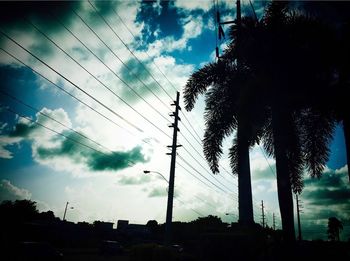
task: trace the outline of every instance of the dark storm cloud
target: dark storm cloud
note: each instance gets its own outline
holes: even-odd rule
[[[113,170],[119,170],[124,169],[130,166],[132,166],[139,162],[143,163],[147,161],[147,160],[144,156],[141,151],[141,147],[136,147],[128,151],[122,152],[114,152],[106,154],[103,154],[95,152],[91,153],[87,163],[90,169],[94,171]]]
[[[38,125],[30,125],[23,123],[17,123],[14,128],[9,134],[9,137],[15,137],[24,138],[28,138],[30,135],[32,133],[38,129]]]
[[[318,238],[327,239],[327,223],[329,217],[336,217],[343,222],[344,228],[342,235],[343,240],[348,238],[350,235],[350,187],[347,176],[348,176],[346,167],[338,170],[327,169],[320,179],[307,177],[305,180],[305,188],[300,198],[301,198],[303,207],[303,212],[301,215],[302,229],[304,238],[309,239],[314,239]]]
[[[349,203],[349,208],[350,206],[350,192],[349,188],[345,188],[333,189],[335,190],[324,188],[326,189],[318,189],[314,191],[308,191],[304,192],[303,196],[308,199],[311,200],[311,204],[316,205],[330,205],[328,204],[337,205],[347,203]]]
[[[16,35],[13,39],[17,39],[18,32],[22,32],[28,35],[30,32],[33,39],[39,37],[35,43],[30,46],[30,50],[40,57],[49,57],[53,55],[55,51],[54,45],[48,44],[47,41],[35,27],[37,27],[46,34],[51,34],[49,33],[57,34],[66,30],[58,21],[58,20],[69,27],[75,16],[71,9],[78,10],[83,2],[79,1],[4,1],[0,1],[0,28],[12,37]],[[4,45],[3,41],[8,39],[5,37],[0,37],[0,45]]]
[[[64,157],[68,157],[76,163],[83,163],[92,171],[106,171],[104,170],[115,171],[125,169],[138,163],[147,162],[148,160],[141,152],[142,148],[138,146],[128,151],[122,151],[102,152],[102,150],[93,145],[91,142],[87,142],[84,138],[76,133],[66,132],[64,135],[68,138],[61,140],[60,145],[54,148],[47,148],[41,147],[37,148],[37,154],[39,158],[43,160]],[[85,145],[89,147],[84,147]]]
[[[64,132],[64,134],[67,138],[61,137],[63,138],[55,137],[55,139],[60,140],[60,145],[56,147],[52,148],[48,148],[42,147],[37,148],[37,153],[40,159],[51,159],[57,157],[67,156],[76,161],[79,162],[89,153],[89,148],[83,145],[90,146],[92,145],[84,141],[84,138],[76,133],[70,132]]]
[[[56,146],[50,147],[40,144],[40,133],[43,129],[43,126],[30,122],[21,121],[16,123],[12,129],[2,136],[13,138],[18,138],[31,140],[41,145],[32,147],[35,157],[39,160],[47,160],[58,159],[63,157],[67,157],[75,163],[81,163],[88,167],[89,170],[94,171],[106,171],[104,170],[115,171],[124,169],[139,163],[146,162],[150,160],[143,155],[141,146],[137,146],[130,150],[126,151],[107,151],[91,140],[87,139],[85,135],[69,130],[64,131],[58,135],[51,136],[50,141]],[[52,125],[48,125],[48,118],[38,115],[36,122],[51,129],[55,129],[56,127]],[[60,116],[60,114],[56,112],[56,118]]]
[[[306,178],[304,182],[305,186],[313,186],[330,188],[333,187],[337,188],[341,187],[345,185],[342,179],[342,175],[340,174],[335,173],[333,170],[326,170],[320,179],[312,178]]]
[[[320,179],[307,178],[305,181],[305,190],[302,195],[304,199],[308,200],[312,205],[320,205],[318,206],[327,205],[333,205],[349,204],[350,208],[350,186],[345,182],[347,174],[345,170],[341,172],[332,170],[327,170]]]
[[[63,21],[69,24],[71,20],[72,16],[71,9],[76,9],[80,7],[82,2],[78,1],[5,1],[1,1],[0,4],[0,23],[3,27],[10,28],[14,27],[19,28],[29,26],[24,22],[24,18],[28,18],[37,22],[44,26],[47,29],[51,31],[57,30],[61,30],[61,27],[57,27],[57,23],[56,23],[51,15],[53,13]]]

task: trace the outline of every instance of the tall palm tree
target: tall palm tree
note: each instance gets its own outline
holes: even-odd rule
[[[184,97],[186,109],[191,110],[194,106],[195,101],[199,94],[206,93],[205,122],[206,127],[204,136],[203,145],[204,154],[213,173],[219,173],[219,164],[218,160],[222,153],[222,143],[224,138],[228,136],[235,130],[237,130],[235,140],[234,138],[232,147],[238,153],[230,153],[233,172],[238,174],[239,192],[239,223],[246,225],[250,225],[254,223],[253,212],[249,158],[249,147],[255,142],[252,142],[253,138],[252,127],[246,112],[249,108],[243,94],[244,86],[250,74],[247,70],[238,68],[231,59],[227,59],[225,56],[220,59],[218,63],[210,63],[193,74],[189,79],[184,90]]]
[[[287,4],[282,2],[272,2],[267,9],[263,18],[256,27],[247,27],[245,45],[240,48],[240,57],[244,57],[246,65],[258,75],[263,76],[260,85],[267,93],[266,105],[271,111],[271,132],[266,132],[265,147],[276,160],[277,184],[283,231],[286,239],[294,240],[293,202],[292,191],[299,194],[303,187],[302,180],[303,167],[306,167],[312,176],[316,177],[320,176],[329,156],[329,144],[334,130],[335,122],[331,112],[319,107],[313,100],[320,90],[328,89],[333,79],[333,68],[334,60],[332,50],[334,39],[331,29],[320,21],[305,15],[289,12]],[[232,30],[233,37],[236,31]]]
[[[331,71],[330,61],[331,57],[327,49],[329,42],[324,40],[326,27],[309,17],[287,12],[287,5],[273,2],[266,11],[262,20],[258,22],[243,18],[239,49],[235,41],[237,31],[235,27],[231,32],[232,41],[223,58],[221,65],[229,64],[236,59],[239,51],[241,72],[237,74],[221,69],[220,64],[207,66],[193,74],[185,88],[186,109],[192,109],[195,100],[198,95],[207,91],[206,124],[207,128],[204,141],[204,152],[213,170],[216,171],[218,158],[222,152],[221,147],[222,139],[236,127],[238,131],[230,152],[231,163],[234,171],[238,171],[239,179],[245,177],[239,166],[248,153],[241,153],[240,144],[247,148],[261,139],[268,154],[276,159],[278,195],[285,240],[295,241],[293,213],[293,201],[292,192],[300,193],[303,186],[302,179],[303,167],[307,168],[312,176],[319,177],[329,156],[328,146],[334,129],[334,121],[328,111],[323,111],[309,101],[320,86],[329,86]],[[240,77],[242,71],[250,76]],[[248,189],[242,187],[239,194]],[[209,68],[216,68],[213,73]],[[212,89],[206,89],[213,84]],[[319,131],[314,131],[315,126]],[[246,169],[250,166],[246,164]]]

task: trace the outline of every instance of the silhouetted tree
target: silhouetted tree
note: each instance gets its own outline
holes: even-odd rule
[[[285,240],[295,240],[292,191],[299,194],[303,187],[302,175],[304,166],[313,177],[319,177],[329,156],[329,144],[334,130],[335,122],[332,112],[312,100],[319,89],[326,90],[334,79],[333,71],[334,67],[332,48],[334,44],[332,31],[329,27],[317,20],[301,14],[289,12],[285,2],[272,2],[268,7],[261,21],[257,21],[247,18],[243,19],[239,40],[241,41],[237,49],[237,28],[233,27],[231,31],[232,41],[225,53],[216,65],[209,64],[192,75],[185,88],[185,96],[186,109],[192,109],[194,102],[198,95],[206,92],[206,129],[204,141],[204,153],[214,172],[217,171],[218,157],[222,154],[221,147],[222,139],[228,135],[237,127],[238,132],[230,152],[231,164],[235,173],[241,159],[245,159],[238,148],[240,143],[239,130],[240,122],[242,122],[247,147],[261,140],[269,156],[274,156],[276,160],[278,195],[284,236]],[[239,54],[241,66],[240,71],[233,65]],[[239,187],[240,192],[248,188]],[[239,178],[246,177],[242,175],[238,172]]]
[[[303,3],[302,7],[316,16],[326,21],[334,27],[337,34],[337,45],[333,57],[336,58],[336,64],[334,68],[333,74],[337,76],[336,79],[328,89],[320,90],[317,94],[317,100],[321,102],[322,106],[327,110],[331,109],[335,111],[337,120],[342,123],[344,132],[347,155],[347,164],[350,165],[350,115],[348,107],[348,94],[350,90],[350,19],[349,15],[350,9],[350,3],[345,1],[329,2],[310,1]],[[350,179],[350,171],[349,173],[349,181]],[[330,45],[330,51],[332,48]]]
[[[219,217],[211,215],[210,215],[206,217],[199,217],[195,220],[190,222],[190,224],[188,225],[196,227],[198,233],[211,232],[216,232],[223,231],[226,227],[227,229],[228,224],[222,222],[222,221]]]
[[[184,91],[184,95],[185,105],[187,110],[192,110],[194,106],[195,101],[200,94],[206,93],[205,122],[205,130],[203,144],[203,150],[210,167],[214,174],[219,172],[219,158],[222,154],[222,141],[235,130],[237,130],[235,139],[233,140],[232,149],[236,153],[230,153],[232,172],[238,174],[239,218],[239,222],[245,224],[250,224],[254,223],[253,216],[252,198],[251,189],[251,178],[249,160],[249,147],[255,142],[252,142],[252,127],[250,123],[250,117],[246,114],[252,111],[253,106],[249,107],[245,95],[249,95],[243,91],[249,75],[250,75],[246,69],[237,67],[229,57],[224,56],[216,63],[210,63],[191,75],[187,82]]]
[[[155,220],[149,220],[146,225],[149,228],[150,232],[154,235],[157,231],[158,233],[159,225],[158,227],[158,222]]]
[[[3,201],[0,205],[0,218],[2,222],[11,223],[22,222],[31,221],[37,218],[39,213],[36,207],[36,202],[29,200],[16,200],[15,202],[9,201]]]
[[[327,231],[329,240],[332,241],[339,241],[340,239],[340,233],[342,229],[343,231],[343,226],[342,222],[335,217],[330,217],[328,220],[328,229]]]

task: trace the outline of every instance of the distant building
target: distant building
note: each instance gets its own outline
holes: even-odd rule
[[[125,235],[135,238],[145,238],[150,236],[151,234],[149,227],[147,225],[135,224],[129,224],[129,221],[127,220],[118,220],[117,227],[117,231]]]
[[[113,230],[113,225],[115,224],[111,222],[95,221],[93,224],[95,229],[101,231],[108,231]]]
[[[117,225],[117,230],[119,231],[126,230],[129,224],[129,221],[127,220],[118,220]]]

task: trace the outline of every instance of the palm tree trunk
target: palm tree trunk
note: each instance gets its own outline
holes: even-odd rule
[[[237,133],[238,167],[238,185],[239,223],[243,225],[250,225],[254,224],[253,211],[252,197],[251,182],[251,178],[249,156],[249,143],[247,139],[246,131],[243,125],[241,120],[238,121]]]
[[[345,141],[347,157],[347,162],[348,170],[349,170],[350,162],[350,120],[348,115],[346,115],[343,120],[343,126]],[[350,181],[350,172],[348,171],[349,179],[349,183]]]
[[[287,126],[286,121],[288,121],[286,114],[281,111],[281,109],[275,106],[272,110],[272,122],[274,145],[276,161],[276,171],[277,179],[278,197],[282,224],[283,236],[286,241],[295,241],[294,217],[293,208],[293,198],[289,173],[286,142],[287,137],[286,137],[284,128]]]

